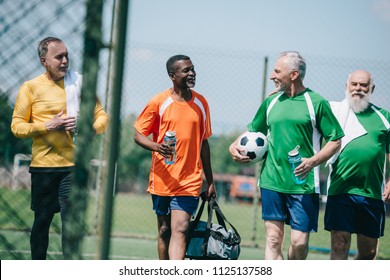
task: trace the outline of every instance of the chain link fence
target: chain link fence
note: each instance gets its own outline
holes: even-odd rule
[[[278,53],[266,53],[261,51],[197,48],[187,45],[159,45],[128,40],[122,98],[121,125],[121,138],[117,174],[117,181],[114,196],[114,211],[112,237],[149,239],[156,240],[156,220],[151,207],[151,200],[146,193],[150,162],[150,153],[135,145],[133,138],[133,122],[151,97],[172,85],[165,69],[165,62],[172,55],[180,53],[191,56],[197,72],[197,84],[195,90],[207,97],[210,107],[214,136],[210,139],[213,166],[219,195],[230,221],[239,229],[243,227],[243,244],[249,246],[260,246],[258,228],[255,224],[260,224],[259,206],[253,210],[252,199],[255,194],[254,182],[257,165],[239,166],[231,161],[227,149],[230,144],[251,120],[265,95],[272,91],[273,85],[268,78]],[[19,88],[23,82],[43,73],[36,50],[39,40],[47,36],[58,36],[67,44],[72,68],[80,72],[83,59],[83,37],[85,18],[85,0],[0,0],[0,40],[2,44],[0,55],[0,94],[9,100],[1,99],[1,107],[12,108]],[[12,143],[16,141],[10,132],[11,111],[0,112],[6,138],[1,138],[0,174],[0,259],[29,259],[29,236],[34,213],[30,210],[30,175],[28,171],[30,143],[26,140],[15,149],[7,148],[6,143]],[[361,58],[354,59],[335,57],[307,56],[303,53],[307,61],[307,72],[304,84],[330,100],[340,100],[344,98],[345,83],[349,73],[357,69],[366,69],[373,73],[376,87],[372,102],[389,110],[390,104],[386,91],[390,86],[390,61],[372,61]],[[87,221],[89,234],[86,238],[85,258],[95,258],[99,236],[98,225],[102,218],[99,209],[102,197],[100,170],[105,160],[100,148],[101,137],[97,137],[90,142],[95,147],[90,165],[89,184],[90,194]],[[101,50],[98,95],[103,104],[107,104],[107,92],[109,61],[109,50]],[[61,222],[57,214],[52,224],[48,258],[56,259],[61,258]],[[113,1],[106,1],[103,14],[103,35],[107,43],[110,37]],[[247,186],[246,195],[238,196],[236,191]],[[327,177],[324,169],[321,177]],[[129,258],[137,258],[129,253]],[[329,247],[327,242],[323,247]]]

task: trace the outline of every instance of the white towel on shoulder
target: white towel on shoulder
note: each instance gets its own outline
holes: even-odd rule
[[[69,69],[67,73],[64,78],[64,83],[66,94],[66,96],[67,116],[73,116],[77,117],[79,112],[80,104],[80,99],[82,84],[82,75],[79,74]]]
[[[334,163],[338,156],[348,143],[357,138],[367,133],[367,132],[358,120],[355,114],[350,107],[347,99],[342,100],[344,101],[339,102],[335,102],[331,101],[330,104],[333,112],[344,132],[345,136],[341,140],[341,148],[333,157],[328,160],[326,165]]]

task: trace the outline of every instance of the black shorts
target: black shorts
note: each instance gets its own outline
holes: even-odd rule
[[[31,172],[30,170],[31,174],[31,208],[33,211],[40,212],[44,211],[58,213],[56,212],[60,212],[60,209],[65,208],[67,204],[69,196],[71,183],[71,171],[49,172]]]
[[[368,237],[375,238],[379,238],[384,235],[385,221],[385,203],[381,200],[358,195],[346,194],[340,194],[338,195],[332,195],[328,196],[327,201],[324,220],[325,222],[325,230],[345,231],[351,233],[362,234]]]

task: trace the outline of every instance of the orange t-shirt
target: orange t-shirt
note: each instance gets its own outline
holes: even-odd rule
[[[158,94],[152,98],[139,116],[134,125],[137,131],[146,136],[153,135],[153,141],[162,143],[166,131],[176,131],[176,160],[174,164],[170,165],[165,164],[164,159],[158,152],[152,152],[152,161],[148,191],[150,193],[162,196],[199,196],[200,190],[202,186],[202,164],[200,155],[202,142],[212,134],[209,108],[206,100],[203,96],[192,90],[192,99],[187,102],[182,102],[174,100],[171,96],[172,88]]]

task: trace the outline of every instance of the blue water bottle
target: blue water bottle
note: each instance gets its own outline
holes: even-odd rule
[[[288,153],[288,160],[291,166],[292,172],[292,178],[296,185],[297,184],[304,184],[306,181],[306,177],[305,179],[301,179],[294,174],[294,171],[296,167],[300,165],[302,161],[301,158],[299,151],[300,146],[298,144],[295,148]]]
[[[73,138],[72,139],[74,144],[76,144],[76,140],[78,132],[77,123],[77,118],[76,120],[76,126],[74,130],[73,131]]]
[[[165,163],[170,165],[174,163],[176,159],[176,133],[173,131],[167,131],[164,137],[164,143],[168,144],[170,147],[172,151],[171,155],[167,158],[165,158]]]

